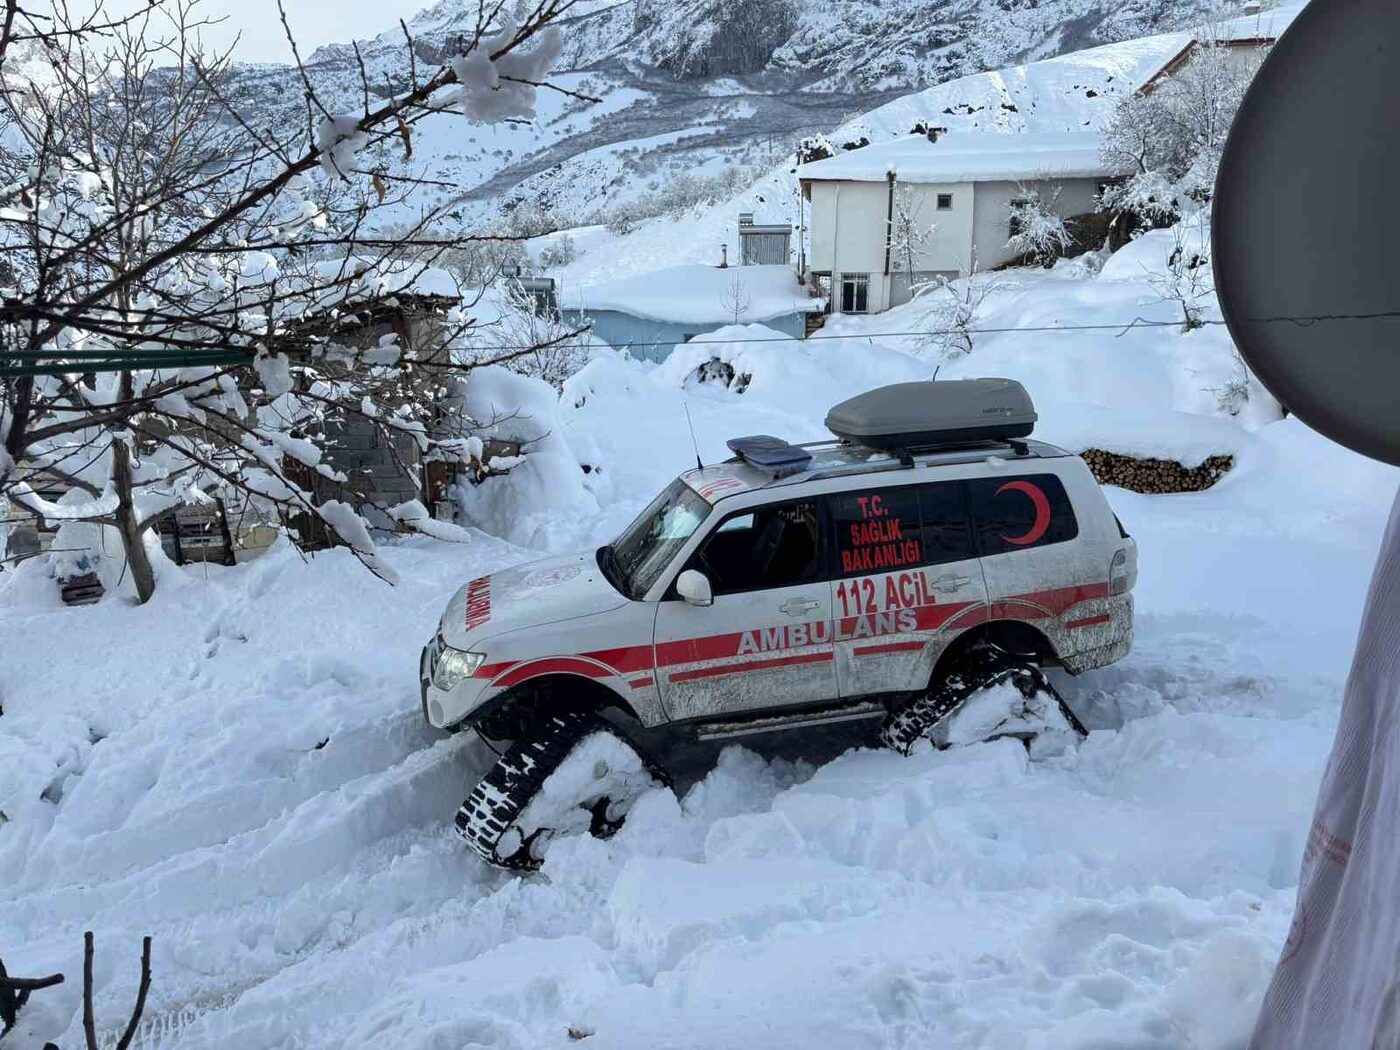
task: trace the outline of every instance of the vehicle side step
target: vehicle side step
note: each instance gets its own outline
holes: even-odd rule
[[[874,702],[864,702],[838,707],[804,711],[786,715],[777,715],[740,720],[702,723],[696,727],[696,735],[698,740],[717,740],[760,733],[781,729],[846,722],[886,716],[887,710],[883,704]]]

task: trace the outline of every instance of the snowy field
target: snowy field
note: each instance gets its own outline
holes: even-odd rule
[[[142,1047],[527,1048],[573,1045],[570,1030],[590,1047],[1240,1047],[1287,926],[1313,793],[1325,759],[1363,594],[1397,475],[1327,443],[1290,419],[1231,431],[1240,465],[1205,494],[1148,497],[1111,489],[1110,501],[1141,547],[1137,649],[1123,664],[1063,684],[1092,734],[1075,753],[1034,764],[1011,742],[905,757],[861,748],[724,749],[683,796],[647,795],[616,839],[559,841],[540,874],[522,879],[483,867],[450,831],[452,813],[488,755],[468,737],[440,739],[419,716],[415,659],[451,590],[468,577],[609,536],[693,456],[682,405],[688,402],[706,459],[738,432],[818,438],[825,407],[857,386],[927,375],[928,357],[882,343],[875,331],[812,344],[722,344],[755,328],[694,342],[657,367],[600,354],[535,421],[556,451],[604,469],[555,474],[549,455],[478,492],[474,515],[506,539],[479,533],[465,546],[410,539],[385,551],[403,580],[391,589],[339,551],[304,560],[285,548],[236,568],[166,569],[154,602],[65,609],[39,564],[0,579],[0,953],[13,973],[67,972],[69,984],[36,996],[27,1018],[38,1034],[75,1047],[82,931],[98,933],[97,1008],[110,1046],[134,996],[140,936],[153,934],[155,976]],[[1043,436],[1075,435],[1075,409],[1124,433],[1135,416],[1149,436],[1181,398],[1150,385],[1114,410],[1112,382],[1179,376],[1190,338],[1167,334],[1017,356],[987,344],[992,371],[1021,371],[1044,408]],[[711,351],[748,365],[755,378],[743,394],[686,378]],[[997,309],[1022,311],[1067,294],[1053,273],[1003,295]],[[1075,352],[1097,362],[1102,389],[1069,384]],[[1075,285],[1080,300],[1111,296],[1112,272]],[[1114,351],[1135,362],[1113,373]]]

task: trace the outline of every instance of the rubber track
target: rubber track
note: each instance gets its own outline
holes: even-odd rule
[[[541,863],[532,856],[529,839],[511,856],[502,856],[496,851],[501,839],[551,775],[581,740],[595,732],[609,732],[632,748],[658,783],[668,785],[671,779],[619,730],[594,713],[567,711],[540,716],[488,771],[461,806],[454,821],[459,834],[489,864],[512,870],[535,870]],[[617,825],[605,825],[607,831],[615,830]]]
[[[881,730],[881,739],[886,746],[904,755],[910,754],[917,741],[931,734],[940,722],[952,713],[973,694],[1006,678],[1018,678],[1017,685],[1025,696],[1027,685],[1034,691],[1047,693],[1053,697],[1073,731],[1082,738],[1087,735],[1086,729],[1039,667],[1031,664],[1017,664],[1009,666],[1003,663],[998,666],[978,666],[953,672],[939,685],[889,715]]]

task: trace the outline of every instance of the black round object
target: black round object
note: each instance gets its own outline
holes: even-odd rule
[[[1395,0],[1312,0],[1277,42],[1247,93],[1232,127],[1217,180],[1214,204],[1213,253],[1217,290],[1230,332],[1253,372],[1287,408],[1324,435],[1368,456],[1400,466],[1400,86],[1400,3]]]

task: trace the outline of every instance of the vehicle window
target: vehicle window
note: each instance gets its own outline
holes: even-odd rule
[[[797,501],[747,511],[726,520],[705,541],[689,566],[702,572],[710,579],[714,593],[719,595],[794,585],[814,580],[818,574],[820,543],[819,514],[815,501]]]
[[[963,484],[957,481],[921,485],[919,491],[925,564],[941,564],[969,559],[975,555]]]
[[[829,496],[835,541],[836,575],[845,576],[883,572],[917,566],[924,562],[918,495],[912,486],[853,491]]]
[[[1070,540],[1078,535],[1078,527],[1072,506],[1059,478],[1050,474],[979,478],[967,482],[968,495],[982,555],[986,556],[1033,548]]]
[[[651,503],[611,546],[624,594],[640,601],[711,512],[711,505],[678,478]]]

